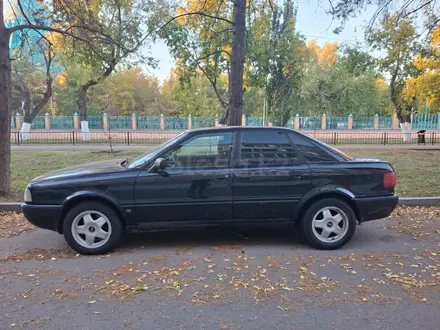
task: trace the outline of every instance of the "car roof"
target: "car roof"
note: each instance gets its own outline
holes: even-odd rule
[[[212,132],[226,130],[230,131],[243,130],[284,130],[293,131],[293,129],[288,128],[284,127],[270,126],[251,126],[253,127],[245,126],[223,126],[219,127],[216,127],[200,128],[188,130],[186,131],[191,133],[198,132]]]

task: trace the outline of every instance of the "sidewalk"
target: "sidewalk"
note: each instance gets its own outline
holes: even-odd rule
[[[348,150],[352,149],[361,150],[440,150],[440,144],[432,145],[427,144],[425,145],[408,144],[396,145],[358,145],[354,144],[352,145],[334,145],[335,148],[342,150]],[[14,145],[10,148],[15,151],[16,150],[110,150],[108,145],[36,145],[22,145],[18,146]],[[147,145],[113,145],[113,150],[151,150],[155,148],[155,146]]]

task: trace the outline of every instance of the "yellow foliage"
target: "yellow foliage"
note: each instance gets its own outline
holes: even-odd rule
[[[62,35],[58,33],[51,32],[47,32],[46,31],[45,36],[53,46],[55,50],[55,51],[60,50],[65,46],[65,37]]]
[[[177,10],[177,16],[183,15],[187,13],[187,11],[182,7],[178,7]],[[186,20],[185,21],[185,16],[180,16],[182,17],[179,17],[175,20],[179,23],[184,24]]]
[[[429,58],[424,58],[420,53],[412,64],[423,73],[416,77],[407,79],[405,88],[403,92],[405,98],[410,101],[414,98],[418,99],[420,103],[424,103],[429,107],[435,110],[440,110],[440,34],[440,28],[438,28],[431,33],[431,46],[436,56]]]
[[[337,59],[337,49],[338,47],[337,42],[326,42],[323,47],[318,46],[316,42],[316,40],[310,40],[307,46],[310,51],[316,56],[317,63],[321,65],[329,66],[333,66],[336,63]]]
[[[228,46],[223,47],[223,56],[227,58],[228,60],[231,53],[232,53],[232,49],[231,45],[226,45]]]
[[[58,75],[57,75],[55,79],[58,84],[62,86],[66,84],[67,80],[67,74],[64,72],[62,73]]]
[[[387,89],[388,87],[388,85],[384,79],[380,78],[378,78],[375,83],[376,87],[376,88],[381,89]]]
[[[440,54],[440,28],[438,28],[432,32],[431,36],[431,40],[432,46],[436,53],[439,54]]]

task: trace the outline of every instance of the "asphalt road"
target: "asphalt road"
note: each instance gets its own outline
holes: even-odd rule
[[[351,242],[342,249],[335,251],[316,251],[307,246],[293,228],[284,228],[241,230],[196,230],[181,232],[163,232],[126,235],[118,250],[106,256],[79,256],[72,252],[60,234],[26,226],[21,216],[0,215],[0,265],[0,329],[16,328],[41,329],[306,329],[440,329],[440,208],[406,210],[401,208],[392,218],[360,225]]]

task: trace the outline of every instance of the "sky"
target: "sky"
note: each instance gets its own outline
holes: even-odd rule
[[[316,39],[318,44],[322,45],[326,42],[330,42],[334,41],[341,43],[353,44],[357,41],[362,44],[364,41],[364,25],[365,27],[373,15],[375,7],[373,7],[358,16],[348,21],[343,31],[337,35],[333,33],[333,29],[339,26],[339,22],[332,22],[332,17],[325,12],[328,7],[328,0],[297,0],[298,7],[297,20],[297,28],[299,32],[306,36],[307,40]],[[170,70],[173,64],[173,60],[168,51],[166,45],[162,42],[158,42],[152,45],[148,53],[158,61],[158,66],[156,69],[144,68],[147,73],[157,76],[160,80],[164,80],[169,76]],[[368,52],[368,47],[363,47],[364,51]]]

